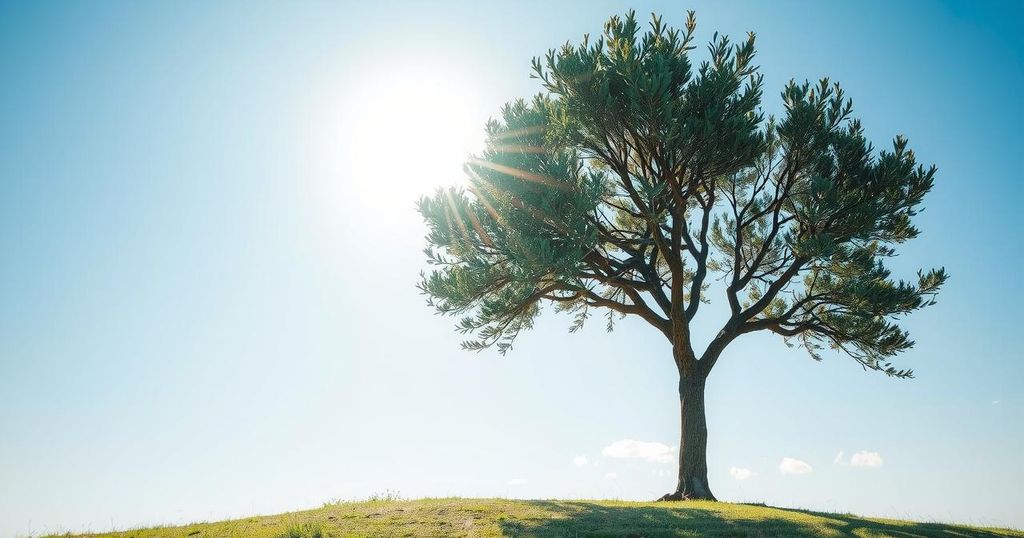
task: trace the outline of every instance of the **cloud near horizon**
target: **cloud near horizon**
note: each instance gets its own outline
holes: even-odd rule
[[[616,441],[602,450],[602,455],[615,458],[629,458],[644,459],[648,461],[659,463],[668,463],[674,460],[676,455],[674,448],[657,442],[646,442],[629,439]]]
[[[806,462],[793,458],[785,457],[780,461],[779,468],[780,473],[784,475],[796,475],[809,474],[813,471],[813,467]]]
[[[508,480],[507,484],[511,486],[523,485],[527,483],[528,481],[527,479],[523,478],[514,478],[509,480]]]
[[[850,465],[857,467],[874,468],[880,467],[885,463],[879,452],[861,451],[852,455],[850,461]]]
[[[573,458],[573,464],[578,467],[581,467],[587,465],[590,459],[585,455],[578,455]]]
[[[729,468],[729,473],[735,480],[741,481],[751,477],[754,473],[750,469],[734,467]]]

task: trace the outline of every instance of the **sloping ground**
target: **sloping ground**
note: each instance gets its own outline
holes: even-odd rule
[[[226,537],[287,538],[315,538],[365,536],[467,537],[532,536],[572,537],[581,536],[619,536],[642,537],[669,536],[760,537],[820,536],[829,537],[979,537],[1024,536],[1024,532],[939,524],[877,519],[739,504],[700,502],[644,503],[612,501],[529,501],[451,498],[404,501],[374,501],[332,504],[315,510],[177,527],[144,529],[90,536],[129,538],[181,537],[188,538]]]

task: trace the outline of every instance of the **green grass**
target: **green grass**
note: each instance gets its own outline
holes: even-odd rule
[[[444,499],[396,500],[390,495],[377,500],[329,504],[320,509],[270,516],[253,517],[229,521],[78,536],[121,538],[184,537],[326,538],[363,536],[470,537],[529,536],[575,537],[580,536],[616,536],[645,537],[668,536],[761,537],[819,536],[828,537],[973,537],[1024,536],[1023,531],[880,519],[742,504],[703,502],[644,503],[615,501],[527,501],[492,499]]]

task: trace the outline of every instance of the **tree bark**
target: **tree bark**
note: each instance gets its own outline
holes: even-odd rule
[[[681,412],[681,434],[679,452],[678,482],[675,491],[660,498],[659,501],[680,500],[716,500],[710,489],[707,476],[707,433],[704,398],[706,377],[695,372],[688,375],[680,375],[679,392]]]

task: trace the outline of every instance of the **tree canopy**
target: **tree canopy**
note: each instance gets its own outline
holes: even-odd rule
[[[901,378],[913,372],[892,366],[891,359],[914,343],[898,322],[902,316],[930,304],[948,276],[943,269],[921,270],[911,282],[894,278],[885,264],[898,245],[919,235],[912,221],[933,184],[936,168],[919,164],[906,139],[897,135],[890,149],[875,151],[852,112],[852,103],[837,83],[789,82],[780,93],[785,112],[777,119],[762,112],[763,79],[755,62],[755,34],[737,43],[716,33],[707,47],[707,59],[696,64],[691,60],[696,22],[691,11],[682,30],[669,27],[656,15],[644,31],[633,13],[607,21],[602,36],[566,45],[533,60],[533,73],[545,90],[530,100],[511,101],[486,126],[486,150],[467,161],[465,185],[442,189],[418,203],[429,229],[426,254],[433,267],[419,285],[438,312],[461,317],[456,328],[469,336],[463,347],[476,350],[494,346],[504,354],[523,330],[532,327],[545,302],[574,315],[573,331],[602,308],[610,330],[617,316],[637,315],[669,339],[680,374],[708,373],[730,341],[745,333],[770,330],[807,349],[816,359],[823,348],[839,349],[867,368]],[[709,297],[709,279],[721,278],[730,314],[705,350],[693,350],[689,325]]]

